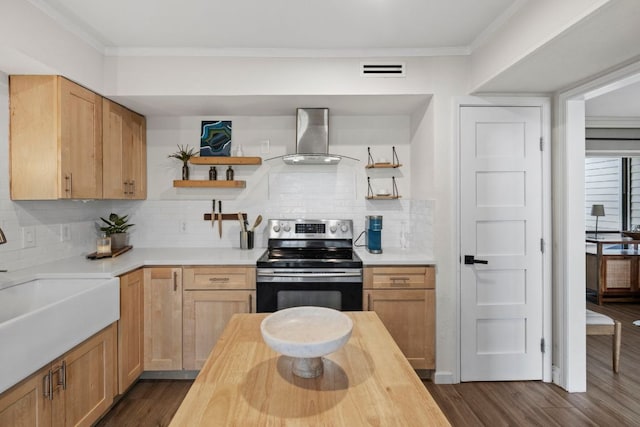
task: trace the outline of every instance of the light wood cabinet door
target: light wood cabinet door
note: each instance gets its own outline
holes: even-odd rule
[[[201,368],[232,315],[236,313],[249,313],[255,311],[255,267],[239,266],[213,266],[209,267],[183,267],[184,300],[183,326],[183,359],[184,369],[192,370]]]
[[[60,141],[61,151],[60,155],[61,163],[61,185],[62,191],[61,198],[102,198],[102,100],[101,96],[62,77],[58,77],[60,84]]]
[[[48,389],[48,383],[46,378],[49,372],[50,365],[48,365],[32,375],[1,394],[0,395],[0,426],[24,426],[47,427],[51,425],[51,407],[52,401],[43,395],[46,387]]]
[[[412,289],[410,290],[365,290],[364,294],[367,310],[376,312],[403,353],[414,369],[435,369],[435,318],[433,309],[435,301],[434,289]]]
[[[154,371],[163,370],[182,370],[182,269],[178,267],[152,267],[144,269],[144,370]]]
[[[146,199],[146,121],[144,117],[116,103],[105,98],[103,102],[103,133],[102,137],[103,161],[103,199]]]
[[[75,198],[102,198],[102,99],[99,95],[60,76],[30,76],[18,75],[10,77],[10,155],[11,199],[16,200],[37,200]]]
[[[120,318],[118,322],[118,393],[123,394],[137,379],[142,374],[144,367],[144,278],[143,269],[139,269],[120,277]]]
[[[116,351],[117,327],[114,323],[76,347],[52,363],[54,391],[53,395],[52,418],[52,426],[91,426],[111,405],[116,392],[116,362],[117,358]]]
[[[365,310],[372,310],[376,312],[414,369],[435,369],[435,268],[431,266],[383,266],[365,268],[363,274],[363,306]]]
[[[184,330],[183,334],[184,340],[184,346],[183,357],[184,369],[191,370],[200,370],[233,314],[238,313],[250,313],[255,311],[255,291],[247,290],[206,290],[204,291],[184,291]]]

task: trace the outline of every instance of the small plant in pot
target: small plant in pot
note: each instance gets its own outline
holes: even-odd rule
[[[189,171],[188,162],[192,157],[196,156],[197,152],[195,148],[191,148],[187,145],[184,146],[178,145],[178,151],[168,156],[170,158],[174,158],[179,160],[183,162],[182,173],[182,180],[189,180]]]
[[[128,223],[128,215],[120,216],[112,212],[107,219],[101,217],[101,219],[107,226],[100,227],[101,231],[111,238],[111,243],[112,251],[125,247],[128,243],[128,229],[134,225]]]

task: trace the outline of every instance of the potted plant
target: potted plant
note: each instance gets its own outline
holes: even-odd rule
[[[128,229],[134,225],[128,223],[128,215],[120,216],[114,213],[110,213],[109,219],[101,218],[102,221],[108,225],[99,228],[102,231],[111,238],[111,245],[113,251],[127,246],[128,242]]]
[[[178,144],[178,151],[168,156],[170,158],[174,158],[183,161],[182,174],[182,180],[189,180],[189,171],[188,162],[191,158],[195,156],[197,152],[195,148],[191,148],[187,145],[183,146]]]

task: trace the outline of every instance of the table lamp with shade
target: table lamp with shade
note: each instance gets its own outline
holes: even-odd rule
[[[595,216],[596,218],[595,236],[597,239],[598,227],[598,221],[599,217],[604,216],[605,216],[604,204],[593,204],[591,210],[591,216]]]

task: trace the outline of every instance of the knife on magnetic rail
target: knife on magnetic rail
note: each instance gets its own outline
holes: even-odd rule
[[[218,216],[219,214],[218,220],[219,236],[222,237],[222,202],[220,201],[218,201],[218,212],[219,210]]]
[[[211,223],[212,228],[214,227],[215,219],[215,199],[213,199],[212,202]]]

